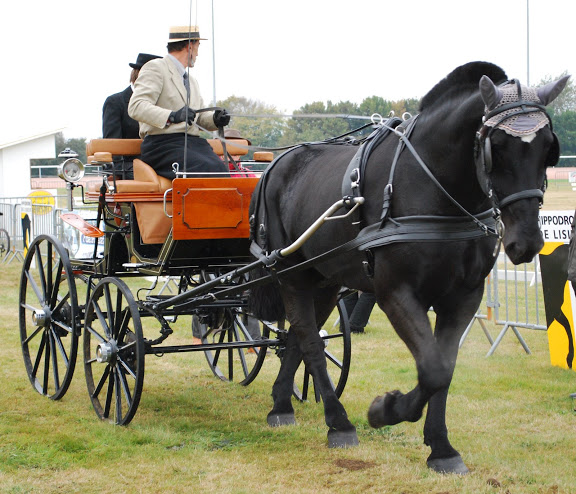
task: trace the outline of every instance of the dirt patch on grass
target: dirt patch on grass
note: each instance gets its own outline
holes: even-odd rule
[[[362,460],[352,459],[338,459],[333,462],[337,467],[345,469],[351,471],[356,471],[371,468],[376,466],[376,463],[372,462],[367,462]]]

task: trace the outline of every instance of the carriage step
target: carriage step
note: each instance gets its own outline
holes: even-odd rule
[[[139,268],[152,266],[151,264],[145,263],[123,263],[122,266],[127,269],[137,269]]]

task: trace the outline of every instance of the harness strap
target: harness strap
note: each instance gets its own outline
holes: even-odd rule
[[[405,144],[412,133],[417,119],[419,115],[417,115],[411,119],[406,126],[401,125],[394,129],[390,129],[399,137],[398,145],[393,159],[387,184],[384,189],[383,204],[382,211],[380,219],[382,227],[389,217],[393,190],[393,181],[397,163],[401,154],[405,147]]]
[[[515,193],[512,194],[499,201],[499,208],[501,209],[505,207],[510,204],[519,200],[530,198],[537,198],[542,202],[544,194],[541,189],[529,189],[531,190],[526,190]]]
[[[399,217],[390,222],[382,229],[378,222],[361,230],[355,238],[328,251],[293,266],[277,271],[269,276],[274,279],[310,268],[334,258],[341,254],[357,249],[363,251],[393,243],[406,242],[436,242],[472,240],[489,236],[498,237],[499,235],[496,229],[497,224],[492,214],[492,210],[488,210],[473,217],[477,223],[485,225],[485,229],[479,230],[476,225],[467,218],[459,217],[433,216],[421,216]],[[250,248],[251,253],[263,264],[270,269],[279,260],[284,259],[279,254],[280,249],[266,255],[258,245],[253,242]]]
[[[375,148],[397,127],[401,124],[402,120],[397,117],[391,117],[384,123],[380,123],[376,129],[363,141],[360,147],[350,162],[344,174],[342,185],[342,197],[348,196],[359,197],[363,195],[363,180],[368,159]]]

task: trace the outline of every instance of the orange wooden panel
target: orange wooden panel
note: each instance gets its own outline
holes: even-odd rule
[[[63,221],[69,224],[80,231],[83,234],[88,237],[100,237],[104,236],[104,232],[97,228],[93,225],[89,223],[83,218],[77,214],[73,213],[64,213],[59,216]]]
[[[249,238],[249,207],[252,193],[259,179],[252,177],[236,177],[234,178],[195,178],[175,179],[173,183],[173,238],[177,240],[194,239]]]

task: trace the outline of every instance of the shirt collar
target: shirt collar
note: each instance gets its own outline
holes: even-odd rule
[[[185,68],[182,64],[177,58],[170,54],[167,54],[167,56],[174,64],[177,70],[182,77],[186,72]]]

